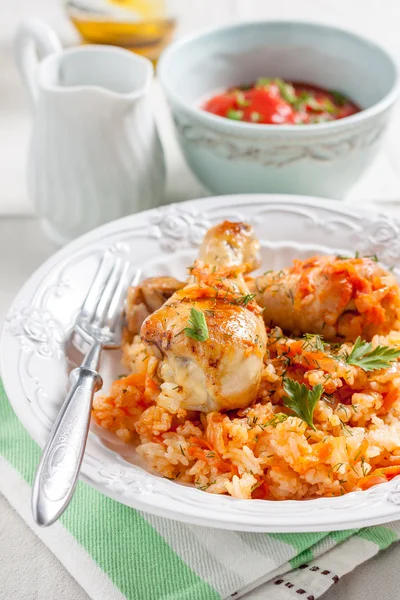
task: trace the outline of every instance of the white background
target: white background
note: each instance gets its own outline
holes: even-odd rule
[[[28,104],[13,62],[12,39],[17,24],[24,16],[33,15],[46,19],[57,31],[65,45],[76,43],[76,34],[63,13],[61,0],[0,0],[0,323],[13,296],[24,281],[55,249],[43,236],[34,215],[34,210],[25,192],[24,166],[30,123]],[[400,61],[400,0],[175,0],[179,21],[178,36],[195,28],[246,19],[276,18],[313,20],[346,27],[363,34],[387,46]],[[88,597],[0,496],[0,599],[81,600]],[[388,210],[400,212],[400,107],[398,107],[380,156],[369,172],[350,194],[350,202],[377,201]],[[400,585],[400,546],[381,555],[343,580],[328,593],[325,600],[374,600],[379,597],[388,600],[398,600]],[[167,111],[156,89],[153,100],[159,112],[159,123],[167,157],[169,174],[167,196],[169,200],[181,200],[203,196],[205,192],[186,168],[173,137]]]

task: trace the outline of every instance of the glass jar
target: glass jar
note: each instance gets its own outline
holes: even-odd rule
[[[66,0],[65,5],[68,16],[80,34],[84,43],[117,45],[129,49],[150,59],[155,62],[162,51],[171,40],[175,27],[175,20],[168,0]]]

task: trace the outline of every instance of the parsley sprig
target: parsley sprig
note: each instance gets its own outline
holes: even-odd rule
[[[314,431],[316,429],[313,423],[313,415],[315,407],[323,392],[323,386],[320,384],[315,385],[310,391],[304,383],[301,384],[290,378],[285,378],[283,385],[285,392],[287,396],[283,397],[283,402],[285,406],[293,410],[299,418],[306,422]]]
[[[348,355],[343,357],[347,364],[353,365],[361,367],[365,371],[371,371],[386,368],[400,356],[400,350],[386,346],[378,346],[374,349],[371,343],[362,340],[358,337],[353,347],[352,351]]]
[[[207,340],[209,336],[208,328],[204,313],[200,310],[194,309],[196,308],[191,308],[190,315],[188,322],[189,327],[186,327],[184,330],[186,336],[195,340],[203,342]]]

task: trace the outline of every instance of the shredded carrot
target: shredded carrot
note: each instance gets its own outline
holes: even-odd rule
[[[382,476],[389,480],[396,476],[400,474],[400,466],[396,465],[392,466],[380,468],[375,469],[371,474],[372,475]]]
[[[395,477],[395,476],[400,475],[400,465],[396,465],[387,467],[378,468],[373,471],[367,476],[362,478],[358,481],[358,485],[364,490],[375,485],[389,481]]]
[[[145,385],[145,389],[144,396],[146,400],[151,402],[156,400],[160,392],[160,387],[156,381],[151,377],[148,375],[146,376]]]
[[[380,412],[381,413],[387,413],[398,398],[399,392],[396,388],[393,387],[393,389],[387,393],[384,397],[382,406]]]
[[[376,485],[383,483],[387,481],[384,477],[374,476],[367,476],[362,478],[358,481],[358,486],[362,488],[361,489],[365,490]]]
[[[205,451],[197,447],[193,446],[190,446],[187,451],[190,456],[199,460],[202,460],[203,462],[207,462]]]
[[[258,484],[256,488],[252,491],[252,498],[255,499],[266,499],[268,496],[268,486],[266,482],[262,480],[262,482]]]
[[[196,446],[200,446],[201,448],[205,448],[209,450],[213,450],[213,446],[211,443],[206,440],[192,436],[189,440],[192,445]]]
[[[355,455],[353,458],[353,463],[355,463],[361,460],[365,453],[368,448],[368,442],[365,438],[359,446]]]
[[[118,388],[120,387],[124,389],[130,386],[140,388],[143,392],[145,385],[146,377],[146,373],[134,373],[122,378],[118,379],[113,382],[113,387]]]

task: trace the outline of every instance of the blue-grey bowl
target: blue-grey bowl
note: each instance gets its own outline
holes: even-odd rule
[[[184,38],[171,45],[161,56],[157,72],[172,112],[181,148],[190,167],[201,182],[211,191],[219,194],[269,192],[291,193],[341,198],[366,170],[376,155],[390,116],[390,112],[399,94],[399,73],[395,62],[385,49],[358,35],[339,28],[308,22],[268,21],[264,22],[247,22],[197,33]],[[362,112],[340,120],[310,125],[265,125],[239,122],[219,117],[200,109],[201,102],[215,91],[255,80],[260,77],[279,77],[287,80],[302,81],[346,94],[363,108]]]

